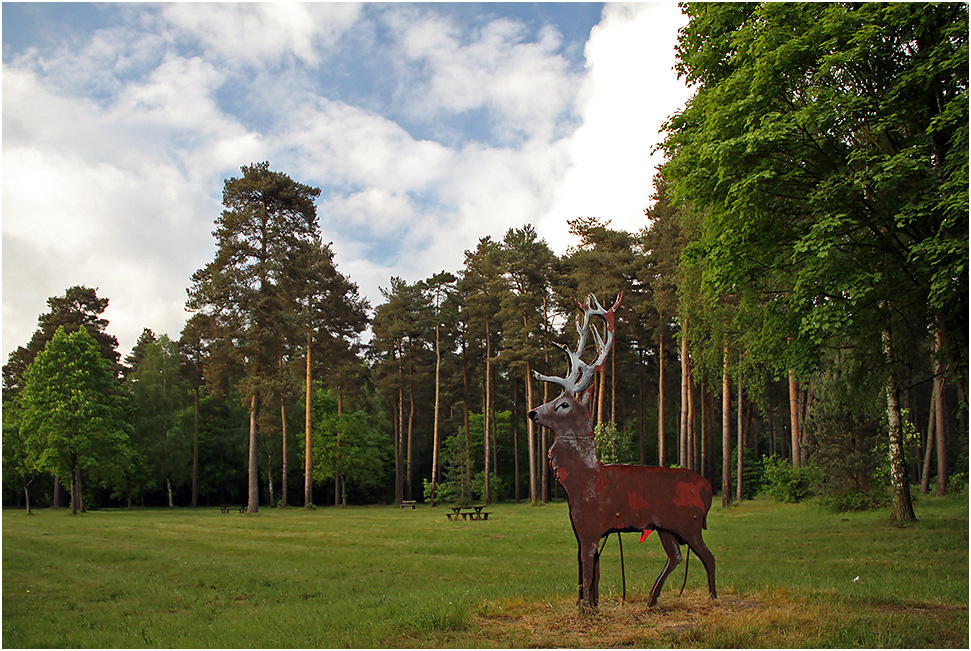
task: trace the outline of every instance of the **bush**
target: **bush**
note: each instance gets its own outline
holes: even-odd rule
[[[887,490],[875,489],[867,491],[842,491],[825,494],[818,498],[818,502],[821,506],[839,512],[861,511],[887,507],[891,501]]]
[[[763,468],[762,485],[764,492],[778,501],[788,503],[797,503],[813,496],[816,486],[821,482],[821,474],[815,466],[808,464],[794,469],[789,462],[774,455],[770,457],[763,455],[762,464]]]
[[[968,477],[967,473],[954,473],[948,477],[946,488],[946,493],[954,495],[968,495]]]
[[[492,496],[492,502],[499,501],[508,494],[508,488],[505,481],[496,474],[490,473],[490,492]],[[473,477],[471,488],[473,495],[479,500],[485,501],[485,472],[481,471]]]

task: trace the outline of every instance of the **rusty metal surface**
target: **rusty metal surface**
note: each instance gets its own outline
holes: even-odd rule
[[[667,577],[682,560],[680,545],[685,543],[705,565],[710,596],[716,598],[714,557],[705,544],[702,535],[713,496],[709,481],[693,471],[653,466],[602,464],[597,457],[590,419],[583,394],[604,362],[613,338],[614,312],[621,303],[622,294],[608,311],[602,308],[592,295],[584,305],[577,304],[584,312],[584,319],[576,318],[580,340],[576,352],[561,346],[571,362],[569,372],[564,378],[536,375],[540,379],[560,385],[564,391],[553,400],[530,411],[528,416],[539,424],[554,431],[555,439],[548,454],[554,476],[567,494],[570,517],[578,544],[579,608],[597,608],[599,600],[599,541],[609,533],[657,531],[667,555],[667,562],[651,589],[649,605],[654,605]],[[587,365],[581,361],[590,319],[594,315],[602,316],[606,324],[606,338],[601,338],[596,328],[592,329],[599,354],[595,363]]]

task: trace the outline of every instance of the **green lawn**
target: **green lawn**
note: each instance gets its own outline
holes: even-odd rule
[[[206,509],[108,510],[72,517],[68,511],[3,512],[3,647],[302,647],[499,646],[968,647],[968,498],[919,499],[916,508],[920,523],[903,528],[887,523],[887,511],[840,515],[803,505],[782,505],[762,499],[726,510],[713,506],[706,539],[718,562],[719,601],[707,600],[703,567],[692,556],[686,592],[679,597],[683,565],[670,578],[656,608],[646,608],[647,593],[665,558],[656,535],[639,545],[635,534],[624,535],[628,599],[621,603],[617,538],[609,540],[602,562],[601,613],[584,617],[576,614],[576,549],[565,506],[496,505],[485,522],[449,522],[443,509],[385,507],[264,510],[256,516]]]

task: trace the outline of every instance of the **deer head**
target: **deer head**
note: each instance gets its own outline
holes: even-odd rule
[[[619,306],[624,295],[621,291],[611,309],[605,309],[593,294],[589,295],[586,302],[582,305],[573,297],[573,303],[584,313],[575,317],[579,340],[575,351],[567,346],[552,342],[567,355],[569,367],[566,377],[548,376],[533,372],[537,379],[559,385],[563,390],[557,398],[529,412],[528,416],[537,423],[553,430],[557,436],[576,436],[591,433],[587,407],[595,375],[603,366],[613,343],[615,322],[615,311]],[[580,359],[586,346],[588,334],[591,330],[598,355],[592,364],[585,363]],[[606,326],[604,338],[590,321],[593,316],[602,316]]]

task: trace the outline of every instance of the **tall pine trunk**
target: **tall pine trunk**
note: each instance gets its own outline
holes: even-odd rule
[[[491,469],[490,440],[491,385],[491,358],[490,321],[487,317],[485,323],[486,345],[485,374],[485,386],[483,424],[484,446],[484,463],[485,467],[484,486],[484,500],[487,505],[491,503],[490,477]]]
[[[931,402],[929,410],[928,425],[921,471],[921,478],[920,493],[926,495],[929,491],[929,487],[932,453],[936,436],[935,431],[937,419],[936,407],[937,403],[937,386],[938,378],[935,377],[934,384],[931,394]]]
[[[689,398],[688,387],[688,341],[687,337],[688,331],[688,320],[686,316],[681,334],[681,414],[678,445],[678,464],[682,467],[687,467],[688,409],[688,402]]]
[[[471,499],[471,471],[472,467],[470,423],[469,414],[469,401],[470,397],[469,388],[467,362],[467,353],[464,338],[463,336],[462,355],[463,391],[463,424],[465,436],[465,472],[463,484],[463,496],[467,499]]]
[[[280,402],[281,412],[282,446],[281,461],[282,466],[281,473],[281,508],[287,508],[288,476],[288,452],[287,448],[288,434],[288,427],[285,403],[281,393],[281,398]]]
[[[259,411],[259,394],[255,391],[251,397],[250,410],[248,468],[248,496],[247,513],[257,513],[259,509],[258,466],[258,431],[257,426]]]
[[[743,483],[742,475],[743,465],[743,451],[744,447],[743,430],[743,401],[742,372],[741,367],[742,357],[740,352],[739,355],[738,383],[737,388],[737,458],[736,481],[736,501],[742,501]]]
[[[311,345],[312,341],[311,335],[308,331],[307,338],[305,380],[305,452],[304,475],[304,508],[311,508],[313,504],[312,493],[313,484],[312,475],[312,393]]]
[[[935,341],[934,381],[933,386],[935,397],[935,408],[934,413],[936,424],[937,474],[935,496],[940,497],[945,494],[947,479],[947,451],[944,400],[944,369],[940,359],[943,354],[942,336],[938,331]]]
[[[722,474],[722,506],[727,508],[731,503],[731,465],[730,396],[729,376],[728,371],[729,347],[726,339],[724,346],[722,389],[722,451],[723,455]]]
[[[788,373],[788,380],[790,415],[791,453],[791,463],[794,468],[799,468],[801,459],[800,451],[799,434],[798,384],[795,377],[795,373],[794,369],[790,369]]]
[[[537,458],[536,449],[537,445],[536,440],[535,422],[531,419],[527,418],[527,432],[529,472],[529,483],[530,501],[535,505],[538,501],[537,469],[536,464]],[[528,361],[526,367],[525,382],[526,398],[527,404],[532,405],[533,401],[531,374],[531,367]]]
[[[413,450],[415,409],[414,388],[414,384],[412,371],[410,368],[409,373],[409,409],[407,433],[406,468],[405,500],[413,500],[412,486],[413,480]]]
[[[697,470],[696,413],[694,399],[693,370],[689,360],[687,382],[687,393],[688,405],[686,447],[686,466],[691,470]]]
[[[199,430],[200,408],[200,388],[197,383],[194,389],[193,448],[191,491],[191,498],[190,505],[194,508],[198,506],[198,488],[199,466]]]
[[[658,466],[665,467],[665,424],[664,420],[665,414],[664,367],[663,332],[663,323],[659,326],[658,347],[657,349],[658,353]]]
[[[433,423],[433,445],[430,507],[436,507],[439,461],[439,449],[440,445],[439,436],[440,385],[440,367],[441,363],[440,346],[440,326],[436,321],[435,330],[435,353],[436,357],[435,366],[435,389]]]

